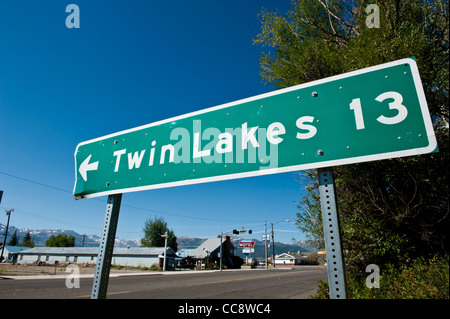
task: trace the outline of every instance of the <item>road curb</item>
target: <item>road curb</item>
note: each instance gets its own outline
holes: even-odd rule
[[[118,273],[113,272],[108,276],[111,278],[117,277],[132,276],[143,276],[166,275],[174,275],[191,274],[195,273],[204,274],[216,272],[221,272],[220,270],[189,270],[187,271],[177,271],[155,272],[140,272]],[[74,274],[71,272],[67,272],[67,274],[49,275],[34,275],[12,276],[0,276],[0,280],[19,280],[60,279],[66,279],[70,275]],[[294,267],[278,267],[274,268],[270,268],[266,270],[265,268],[241,269],[231,269],[223,270],[222,272],[247,271],[262,271],[285,270],[291,270],[296,268]],[[94,278],[95,274],[91,273],[92,274],[79,274],[79,278]],[[315,266],[306,266],[309,268]]]

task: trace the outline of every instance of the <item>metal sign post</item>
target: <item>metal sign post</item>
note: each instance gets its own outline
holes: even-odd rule
[[[100,244],[94,280],[91,295],[91,299],[106,299],[107,290],[110,270],[115,238],[119,215],[122,194],[108,195],[107,207],[106,210],[101,242]]]
[[[339,226],[339,218],[334,186],[333,168],[322,168],[318,170],[319,182],[319,188],[322,216],[325,244],[327,268],[329,288],[330,299],[346,299],[345,271],[344,267]]]

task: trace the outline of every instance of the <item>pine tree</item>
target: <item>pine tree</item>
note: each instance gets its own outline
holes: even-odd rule
[[[31,248],[35,246],[35,244],[31,237],[30,232],[27,232],[21,244],[21,246],[26,247],[31,247]]]
[[[8,245],[13,246],[17,246],[18,244],[17,230],[14,231],[16,232],[14,232],[12,237],[9,242]]]

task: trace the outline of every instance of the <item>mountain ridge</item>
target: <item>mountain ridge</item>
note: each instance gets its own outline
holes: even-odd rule
[[[22,241],[28,231],[35,243],[35,247],[44,247],[47,239],[52,235],[65,234],[68,236],[72,235],[76,238],[75,243],[75,247],[98,247],[101,239],[99,236],[92,234],[80,234],[72,230],[59,229],[55,230],[49,229],[41,229],[35,230],[27,228],[18,229],[14,226],[10,226],[8,230],[8,237],[6,241],[6,246],[11,239],[16,230],[19,243]],[[239,256],[243,258],[245,257],[242,251],[238,246],[241,240],[251,241],[255,241],[255,252],[250,254],[250,257],[261,258],[265,256],[264,244],[262,240],[244,238],[240,236],[231,235],[230,239],[235,248],[235,255]],[[275,255],[285,252],[312,251],[315,249],[308,246],[306,242],[301,241],[296,243],[287,244],[279,242],[275,242]],[[177,236],[178,250],[190,251],[202,244],[207,239],[191,236]],[[129,240],[116,238],[115,243],[115,248],[140,247],[140,240]],[[3,242],[6,226],[0,223],[0,241]],[[268,257],[273,256],[271,242],[268,251]]]

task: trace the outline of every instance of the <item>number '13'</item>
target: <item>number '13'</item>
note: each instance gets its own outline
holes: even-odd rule
[[[375,100],[379,102],[382,102],[387,99],[393,99],[393,102],[388,103],[389,109],[398,111],[398,115],[391,117],[387,117],[383,115],[379,116],[377,119],[380,123],[390,125],[397,124],[401,122],[406,118],[408,114],[408,110],[402,103],[403,99],[402,95],[396,92],[391,91],[379,95]],[[350,104],[350,109],[354,111],[356,126],[357,130],[364,129],[365,127],[363,115],[360,98],[357,98],[352,100]]]

